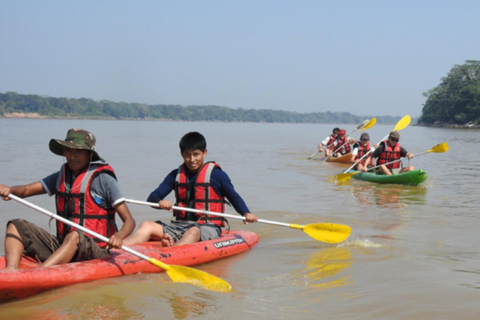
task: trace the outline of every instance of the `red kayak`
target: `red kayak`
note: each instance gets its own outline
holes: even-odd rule
[[[141,259],[122,250],[113,250],[108,258],[58,265],[50,267],[39,267],[39,263],[27,257],[22,258],[19,270],[0,272],[0,303],[11,300],[24,298],[45,291],[74,284],[130,274],[163,272],[164,270],[145,260]],[[259,238],[257,234],[247,231],[230,231],[228,234],[224,233],[221,238],[188,245],[163,248],[160,242],[150,242],[130,247],[136,251],[170,265],[194,266],[231,256],[245,251],[258,244]],[[0,261],[0,270],[5,269],[5,257],[1,256]]]

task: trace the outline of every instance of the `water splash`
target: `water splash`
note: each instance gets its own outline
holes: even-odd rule
[[[385,247],[382,244],[373,242],[373,241],[366,239],[357,239],[353,240],[348,240],[340,244],[338,247],[342,247],[359,248],[376,248]]]

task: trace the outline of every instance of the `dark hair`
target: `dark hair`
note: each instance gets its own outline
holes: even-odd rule
[[[203,152],[206,150],[207,143],[203,135],[197,132],[189,132],[182,137],[179,143],[179,146],[182,153],[186,150],[199,150]]]
[[[341,129],[337,127],[333,129],[332,133],[334,134],[339,132],[340,130]]]

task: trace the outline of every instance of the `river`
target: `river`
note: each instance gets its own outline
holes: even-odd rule
[[[248,229],[260,235],[260,243],[247,252],[234,257],[196,267],[228,281],[235,288],[230,294],[211,292],[189,285],[172,283],[165,274],[136,275],[109,279],[62,288],[22,300],[0,305],[2,319],[268,319],[477,319],[480,313],[480,250],[476,247],[480,240],[479,200],[476,195],[480,190],[479,154],[480,130],[433,128],[409,126],[400,131],[400,144],[413,154],[419,154],[442,142],[447,142],[451,150],[444,153],[427,153],[411,160],[410,164],[428,171],[428,178],[422,186],[379,185],[351,179],[348,183],[337,185],[331,180],[346,166],[320,161],[321,157],[307,160],[334,125],[135,121],[26,119],[0,119],[0,182],[9,185],[23,184],[39,180],[56,170],[63,164],[63,159],[48,150],[50,138],[64,138],[68,128],[79,127],[92,131],[97,136],[97,150],[116,170],[123,192],[129,198],[144,200],[169,172],[181,163],[178,141],[185,132],[198,131],[207,137],[208,160],[215,160],[223,167],[253,213],[264,219],[299,224],[330,222],[351,226],[353,232],[344,243],[333,245],[316,241],[301,231],[261,223],[245,225],[237,220],[230,221],[231,229]],[[16,217],[26,218],[49,230],[48,218],[13,201],[0,201],[0,234],[4,235],[6,221]],[[170,213],[129,205],[138,225],[143,220],[170,219]],[[368,131],[373,142],[379,142],[395,125],[375,125]],[[28,200],[54,212],[54,198],[39,196]],[[344,125],[349,133],[357,126]],[[1,235],[0,248],[5,243]],[[231,208],[226,213],[235,214]]]

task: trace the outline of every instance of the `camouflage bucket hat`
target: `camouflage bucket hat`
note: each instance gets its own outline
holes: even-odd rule
[[[74,128],[69,130],[68,131],[65,140],[51,139],[49,145],[50,150],[55,154],[62,156],[64,155],[64,147],[73,149],[77,149],[88,150],[92,151],[92,161],[102,160],[98,154],[95,150],[95,144],[96,140],[94,134],[82,129]]]

